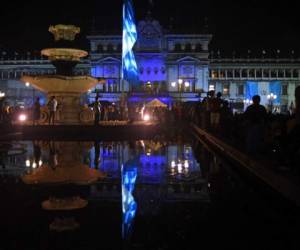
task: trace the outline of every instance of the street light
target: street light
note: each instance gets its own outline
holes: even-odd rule
[[[190,85],[190,83],[188,81],[184,82],[183,79],[178,79],[177,83],[176,81],[171,82],[171,86],[174,88],[176,88],[178,82],[178,88],[180,96],[180,102],[182,98],[182,85],[184,84],[185,87],[189,87]]]
[[[0,91],[0,98],[4,98],[5,97],[5,93]]]
[[[273,101],[277,99],[277,95],[276,95],[272,93],[271,92],[268,96],[267,94],[267,100],[268,98],[270,105],[270,109],[272,113],[273,111]]]
[[[35,89],[36,88],[32,87],[32,104],[34,104],[35,94]],[[28,81],[27,83],[26,81],[25,86],[29,88],[31,85]]]

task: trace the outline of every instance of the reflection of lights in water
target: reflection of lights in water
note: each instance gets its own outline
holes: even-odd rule
[[[37,166],[36,162],[33,162],[32,164],[32,168],[36,168]]]
[[[189,164],[188,160],[185,160],[184,164],[184,168],[189,168]]]
[[[176,166],[176,165],[175,161],[172,161],[171,164],[171,168],[175,168]]]
[[[42,166],[43,163],[40,159],[39,164],[39,166]]]
[[[145,114],[143,118],[145,122],[146,121],[149,121],[150,119],[150,115],[149,114]]]
[[[21,114],[19,117],[19,121],[23,121],[22,122],[27,120],[27,116],[25,114]]]
[[[151,156],[151,149],[148,149],[146,154],[147,156]]]
[[[25,165],[27,166],[25,167],[30,167],[30,160],[26,160]]]

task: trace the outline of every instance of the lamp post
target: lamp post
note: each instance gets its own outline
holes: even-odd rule
[[[35,93],[35,89],[33,86],[32,88],[32,106],[34,103]],[[28,89],[31,85],[29,82],[26,82],[25,85]]]
[[[278,99],[277,98],[277,95],[276,95],[272,93],[271,92],[268,96],[267,94],[267,99],[269,100],[270,110],[272,114],[273,112],[273,104],[274,100]]]
[[[177,87],[177,83],[178,85],[179,97],[181,103],[182,99],[182,93],[184,89],[185,88],[183,87],[188,88],[190,87],[190,83],[187,81],[184,82],[183,79],[178,79],[177,82],[175,81],[171,83],[171,85],[174,89],[175,88]]]

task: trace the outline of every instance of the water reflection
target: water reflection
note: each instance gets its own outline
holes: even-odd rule
[[[122,213],[123,211],[122,220],[122,235],[123,239],[129,238],[133,221],[136,213],[137,208],[137,204],[134,198],[133,194],[137,177],[139,161],[138,156],[137,156],[133,145],[131,143],[130,154],[130,159],[121,167],[122,189]]]
[[[197,183],[201,177],[200,165],[194,157],[191,144],[183,142],[179,143],[175,141],[143,140],[127,142],[110,142],[96,140],[92,142],[53,141],[40,141],[24,142],[27,152],[21,156],[17,156],[15,161],[22,165],[24,171],[21,176],[24,183],[32,185],[41,185],[42,197],[38,202],[43,209],[54,215],[48,223],[49,230],[76,230],[82,223],[74,210],[92,209],[100,200],[104,203],[110,201],[122,204],[122,215],[119,211],[122,239],[130,239],[136,230],[136,220],[141,216],[150,216],[159,214],[165,203],[181,201],[208,201],[208,193],[196,191],[202,184]],[[86,184],[87,188],[73,188],[73,184]],[[93,214],[94,218],[101,214]]]
[[[286,228],[291,228],[290,221],[285,215],[291,213],[284,210],[280,216],[269,203],[270,199],[263,197],[239,177],[226,162],[207,150],[202,144],[171,140],[158,140],[126,142],[105,142],[101,141],[81,142],[21,142],[0,146],[2,159],[6,167],[0,170],[0,195],[4,201],[1,205],[0,228],[8,244],[2,249],[17,249],[15,242],[24,249],[94,249],[100,246],[104,249],[121,249],[119,243],[123,244],[125,238],[129,249],[191,249],[198,243],[201,234],[201,244],[210,244],[211,248],[217,248],[219,241],[228,249],[238,249],[242,245],[240,239],[246,239],[252,248],[262,243],[266,250],[270,245],[270,240],[275,234],[282,240],[296,239],[299,231],[295,227],[288,231],[293,237],[285,237]],[[85,186],[65,185],[52,185],[55,180],[63,181],[57,177],[76,180],[76,182],[90,172],[103,173],[103,177]],[[34,174],[36,179],[44,170],[52,181],[51,185],[30,186],[18,181],[20,177]],[[77,172],[75,165],[85,166],[86,172]],[[256,226],[256,231],[251,230]]]

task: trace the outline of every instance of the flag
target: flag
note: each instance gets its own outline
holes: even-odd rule
[[[132,0],[124,0],[123,9],[123,30],[122,53],[122,79],[128,81],[132,85],[137,85],[139,80],[138,75],[138,69],[133,50],[134,45],[137,39],[137,30],[136,28],[134,14]]]

